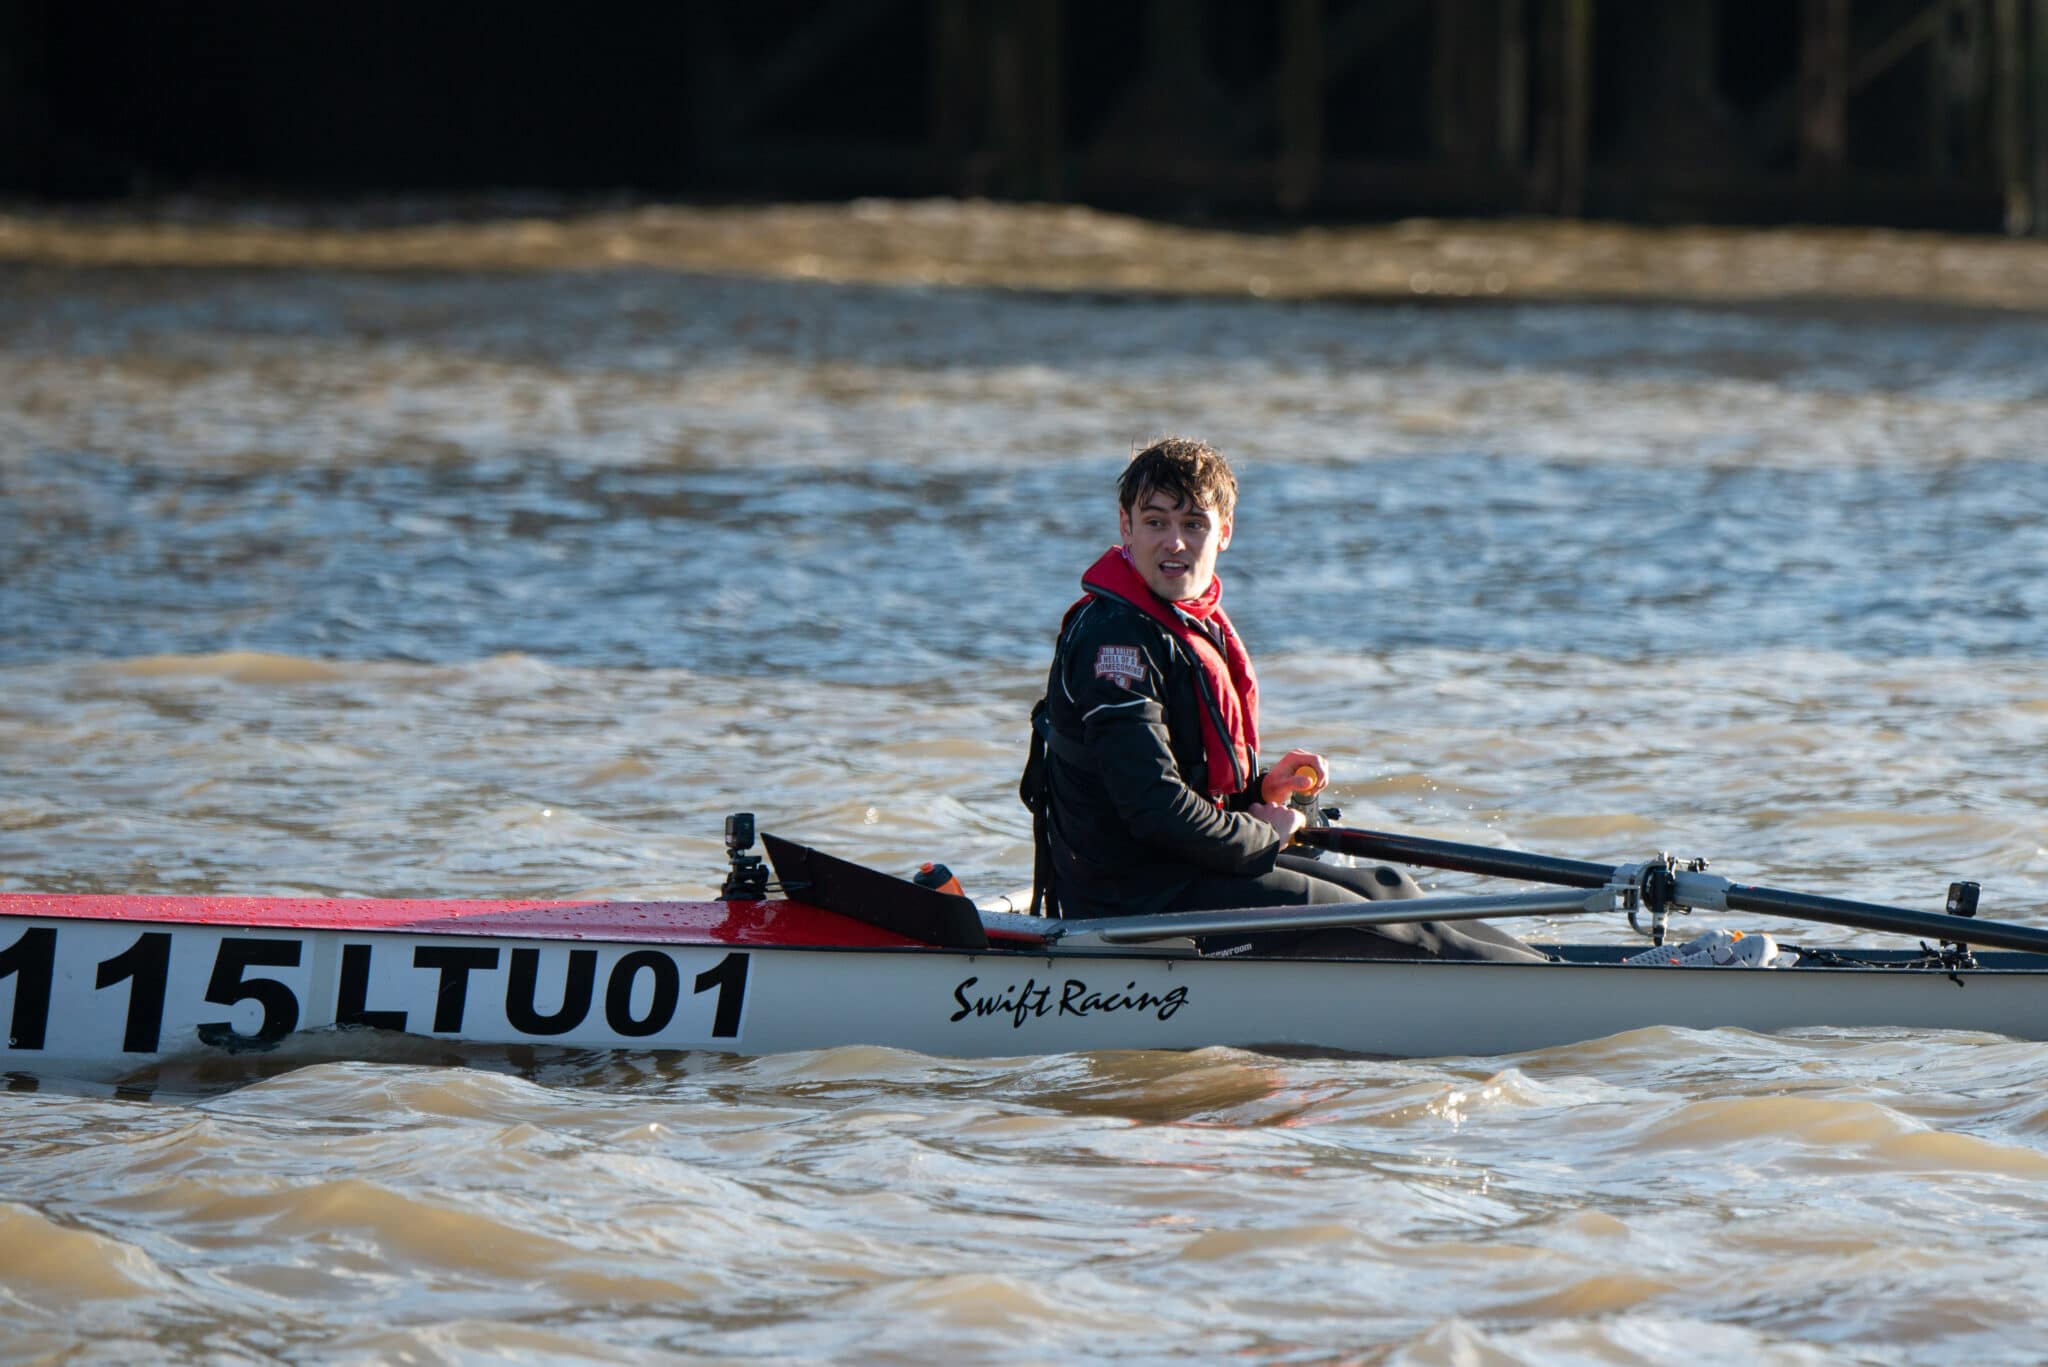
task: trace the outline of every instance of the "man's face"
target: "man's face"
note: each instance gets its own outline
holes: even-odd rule
[[[1147,586],[1158,596],[1169,601],[1192,599],[1204,593],[1213,581],[1217,555],[1230,544],[1232,526],[1230,518],[1204,506],[1175,500],[1155,490],[1142,493],[1135,507],[1120,508],[1120,528],[1134,564]]]

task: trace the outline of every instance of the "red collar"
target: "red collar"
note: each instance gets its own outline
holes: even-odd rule
[[[1107,550],[1082,577],[1082,586],[1091,594],[1113,598],[1152,618],[1179,641],[1199,668],[1204,698],[1201,720],[1207,766],[1205,790],[1213,801],[1243,790],[1256,775],[1258,747],[1257,679],[1249,656],[1221,605],[1222,587],[1220,576],[1195,600],[1164,601],[1147,586],[1122,546]]]

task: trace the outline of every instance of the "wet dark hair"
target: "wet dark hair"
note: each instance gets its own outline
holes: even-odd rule
[[[1207,507],[1224,517],[1232,514],[1237,496],[1237,481],[1226,459],[1205,441],[1170,436],[1157,439],[1134,455],[1117,482],[1120,506],[1133,512],[1147,494],[1157,492],[1189,507]]]

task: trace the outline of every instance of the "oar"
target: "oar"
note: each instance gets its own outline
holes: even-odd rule
[[[1961,940],[1977,945],[2048,954],[2048,930],[2004,922],[1982,920],[1736,883],[1698,870],[1674,869],[1670,904],[1704,910],[1732,910],[1790,917],[1921,938]],[[1296,842],[1363,857],[1485,875],[1588,888],[1631,881],[1640,875],[1641,866],[1615,866],[1406,835],[1336,827],[1319,827],[1299,831]]]

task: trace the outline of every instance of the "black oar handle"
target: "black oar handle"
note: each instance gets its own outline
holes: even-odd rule
[[[1296,843],[1340,851],[1354,856],[1484,875],[1583,888],[1605,887],[1614,877],[1616,866],[1497,848],[1430,839],[1412,835],[1336,827],[1307,827],[1296,834]]]

